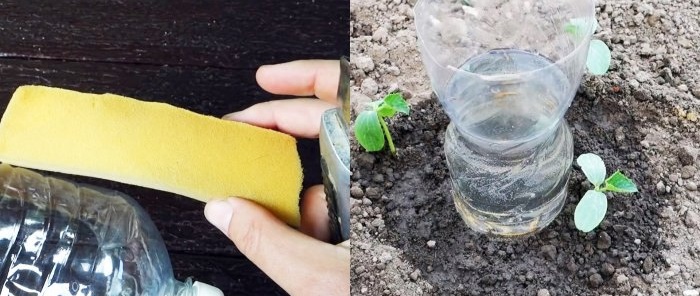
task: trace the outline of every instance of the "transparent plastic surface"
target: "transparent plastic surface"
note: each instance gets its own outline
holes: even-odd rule
[[[525,144],[502,150],[499,156],[492,155],[492,147],[485,147],[466,139],[459,133],[454,124],[448,126],[445,139],[445,151],[448,168],[450,169],[453,188],[453,197],[458,212],[469,227],[479,232],[508,237],[519,236],[536,232],[547,226],[561,210],[566,200],[568,178],[573,157],[572,137],[566,122],[562,121],[554,133],[533,145]]]
[[[118,295],[189,296],[193,294],[190,282],[181,283],[174,280],[168,255],[159,233],[147,215],[131,198],[117,192],[82,186],[58,179],[43,176],[32,171],[0,163],[0,182],[3,191],[0,200],[0,285],[0,295],[82,295],[87,296]]]
[[[565,198],[568,175],[573,158],[570,132],[562,119],[574,96],[583,75],[591,36],[595,29],[594,1],[590,0],[419,0],[415,7],[415,18],[420,52],[432,86],[451,121],[445,141],[445,151],[454,187],[455,204],[468,225],[478,231],[510,236],[527,234],[543,228],[558,214]]]
[[[473,119],[486,112],[493,113],[516,102],[520,108],[509,114],[529,113],[532,108],[542,116],[536,128],[525,133],[489,132],[496,141],[527,141],[544,133],[551,133],[569,106],[577,88],[584,70],[591,34],[595,25],[593,0],[565,0],[545,1],[497,0],[421,0],[416,4],[415,11],[420,50],[433,87],[446,111],[461,131],[482,136],[484,131],[474,125]],[[574,33],[567,32],[567,28],[574,23],[582,28]]]

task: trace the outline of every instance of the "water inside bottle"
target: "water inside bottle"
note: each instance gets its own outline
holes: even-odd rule
[[[559,119],[560,103],[565,101],[569,82],[562,70],[545,57],[521,50],[507,49],[497,49],[475,57],[464,63],[448,84],[446,90],[446,105],[452,105],[447,108],[454,122],[461,131],[489,141],[527,141],[533,139],[552,127]]]
[[[560,117],[559,103],[566,101],[568,81],[564,73],[547,58],[524,51],[508,49],[504,50],[494,50],[469,60],[461,68],[468,72],[494,76],[482,76],[465,73],[456,73],[447,88],[447,104],[457,108],[446,110],[453,120],[446,133],[445,153],[453,184],[454,200],[458,211],[467,224],[477,231],[504,236],[517,236],[535,232],[549,224],[560,211],[565,201],[568,176],[573,156],[573,147],[571,135],[567,125]],[[542,69],[534,73],[522,73]]]

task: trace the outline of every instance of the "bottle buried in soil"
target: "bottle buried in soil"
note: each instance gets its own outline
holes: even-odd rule
[[[547,226],[561,210],[566,199],[567,181],[573,158],[572,135],[563,117],[574,97],[584,70],[590,39],[596,25],[593,0],[536,0],[530,1],[508,0],[497,1],[479,0],[462,1],[444,0],[419,0],[415,8],[415,20],[421,55],[432,86],[452,123],[448,126],[445,138],[445,153],[452,181],[456,208],[469,227],[480,232],[509,237],[531,234]]]
[[[559,110],[559,101],[566,101],[555,97],[567,93],[554,89],[568,84],[568,79],[558,67],[549,67],[553,63],[542,56],[518,50],[493,50],[469,60],[461,69],[473,73],[486,74],[540,69],[537,80],[523,80],[517,77],[496,80],[476,79],[471,75],[455,74],[446,89],[447,101],[457,108],[448,110],[453,120],[447,130],[445,141],[445,152],[454,190],[454,199],[458,212],[471,228],[481,232],[505,236],[515,236],[535,232],[547,226],[561,210],[565,201],[568,177],[573,157],[573,142],[568,126],[555,115]]]

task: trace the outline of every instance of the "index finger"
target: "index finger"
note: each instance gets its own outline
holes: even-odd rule
[[[337,95],[340,73],[340,65],[338,60],[300,60],[274,65],[265,65],[260,67],[256,74],[256,79],[259,85],[265,90],[273,94],[303,96],[315,96],[323,100],[336,104],[337,102]]]

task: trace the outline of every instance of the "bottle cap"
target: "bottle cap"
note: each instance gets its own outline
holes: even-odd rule
[[[195,292],[194,295],[199,296],[224,296],[223,292],[219,289],[213,286],[203,283],[196,281],[195,281],[192,287],[193,287]]]

